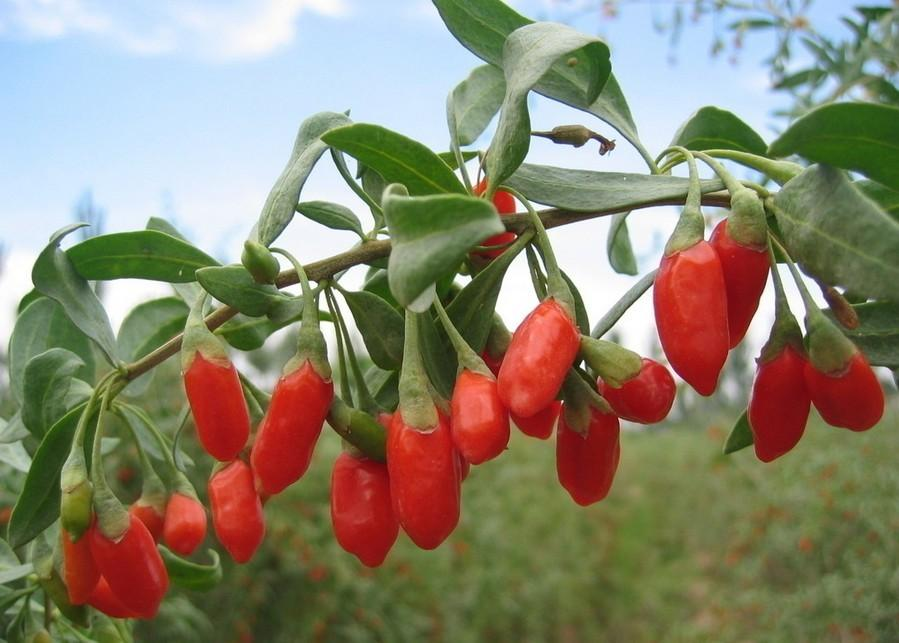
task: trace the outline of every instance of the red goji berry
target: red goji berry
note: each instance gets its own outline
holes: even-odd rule
[[[232,363],[226,359],[207,360],[198,350],[184,373],[184,383],[200,442],[205,450],[213,457],[221,461],[230,461],[243,449],[249,436],[250,426],[249,416],[238,374]]]
[[[708,396],[714,392],[720,372],[728,355],[729,339],[726,289],[721,264],[717,254],[707,242],[699,241],[688,248],[663,257],[654,285],[654,307],[657,329],[663,349],[673,369],[699,393]]]
[[[556,397],[564,379],[576,356],[580,345],[580,335],[574,320],[556,300],[550,297],[542,301],[523,321],[514,333],[497,378],[497,387],[500,398],[510,412],[519,417],[531,417],[546,408]]]
[[[337,457],[332,471],[331,484],[331,521],[337,541],[344,550],[355,555],[367,567],[377,567],[383,562],[397,538],[399,525],[393,511],[387,465],[343,452]]]
[[[333,381],[323,379],[310,362],[306,361],[294,371],[281,377],[275,387],[269,408],[260,426],[251,453],[251,461],[254,472],[265,494],[274,495],[302,477],[308,467],[316,444],[333,398]]]
[[[654,360],[643,358],[641,369],[637,375],[626,381],[618,389],[601,380],[597,382],[599,393],[607,400],[614,411],[621,418],[640,423],[649,424],[660,422],[667,416],[673,404],[676,393],[676,385],[668,369]]]
[[[403,528],[416,545],[424,549],[433,549],[440,545],[457,525],[460,514],[460,461],[454,446],[446,417],[439,412],[437,425],[427,430],[420,430],[406,424],[400,410],[394,413],[387,440],[387,461],[394,512]]]
[[[510,412],[510,417],[513,423],[526,435],[543,440],[548,439],[552,434],[555,428],[562,406],[562,402],[558,400],[553,400],[550,404],[540,411],[532,416],[528,417],[520,417]]]
[[[716,252],[721,263],[726,290],[729,338],[729,345],[732,349],[742,340],[758,307],[761,296],[766,286],[770,265],[767,247],[756,248],[739,244],[728,235],[726,218],[716,226],[710,238],[710,244]]]
[[[72,542],[71,537],[65,529],[60,529],[63,548],[63,577],[67,590],[70,602],[74,605],[81,605],[86,603],[94,590],[100,577],[100,573],[93,558],[91,551],[89,539],[85,537],[80,538],[77,542]]]
[[[126,606],[121,602],[104,577],[100,576],[98,581],[92,593],[86,601],[87,604],[112,618],[124,619],[127,618],[145,618],[140,615]]]
[[[513,214],[517,211],[514,197],[508,192],[501,190],[497,190],[494,194],[492,199],[494,206],[500,215]],[[492,236],[483,241],[480,245],[485,246],[504,246],[513,242],[518,237],[515,233],[508,231]],[[472,254],[487,259],[494,259],[502,254],[506,248],[494,248],[496,249],[478,251]],[[473,192],[476,196],[483,194],[487,188],[487,180],[484,179],[474,187]]]
[[[826,373],[817,370],[810,362],[806,363],[804,371],[805,383],[813,403],[823,419],[830,425],[855,431],[862,431],[872,428],[883,416],[885,402],[882,388],[876,376],[862,353],[856,350],[842,370],[836,372]]]
[[[604,499],[609,493],[620,458],[619,429],[618,417],[591,407],[589,424],[587,434],[583,435],[568,426],[565,418],[564,407],[558,423],[556,451],[556,462],[559,481],[576,503],[582,506],[586,506]]]
[[[240,460],[236,460],[212,475],[208,485],[208,493],[214,528],[217,538],[237,563],[244,563],[250,560],[265,536],[265,526],[262,503],[255,487],[253,473],[248,465]]]
[[[154,618],[169,585],[168,574],[151,534],[144,523],[129,516],[129,525],[117,539],[112,539],[103,534],[97,522],[89,529],[88,534],[92,556],[100,572],[119,601],[139,618]]]
[[[207,523],[205,508],[196,498],[175,491],[171,496],[167,505],[163,533],[165,542],[171,550],[184,556],[190,556],[203,541],[206,535]]]
[[[804,379],[804,371],[807,363],[804,357],[792,346],[786,344],[781,351],[769,360],[759,360],[749,404],[748,418],[754,439],[754,447],[757,457],[764,462],[769,462],[790,451],[799,441],[805,430],[811,403]]]
[[[154,506],[137,501],[129,507],[129,513],[131,517],[140,521],[145,525],[156,543],[161,539],[165,518],[165,514],[158,511]]]
[[[466,461],[472,464],[479,464],[496,457],[504,451],[508,444],[510,433],[508,412],[498,397],[496,380],[492,377],[466,369],[458,375],[451,401],[451,431],[454,445]]]

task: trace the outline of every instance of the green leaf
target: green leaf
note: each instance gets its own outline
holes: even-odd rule
[[[808,160],[858,172],[893,189],[899,189],[899,108],[871,103],[832,103],[815,109],[793,123],[768,149],[769,156],[780,157],[796,154]]]
[[[899,301],[899,224],[858,191],[843,172],[827,166],[812,166],[787,183],[774,199],[776,217],[789,252],[807,271],[829,284],[842,286],[865,297]]]
[[[208,591],[218,585],[222,579],[223,574],[219,554],[213,549],[207,550],[212,561],[209,565],[200,564],[181,558],[160,544],[158,548],[171,581],[175,586],[196,591]]]
[[[41,297],[27,306],[17,319],[10,338],[8,356],[10,386],[15,399],[21,404],[24,398],[24,373],[27,363],[35,356],[53,347],[65,348],[79,356],[85,365],[77,371],[79,378],[93,381],[95,362],[91,342],[69,319],[64,312],[62,306],[52,299]]]
[[[573,280],[563,271],[561,273],[571,292],[574,300],[575,308],[575,317],[578,328],[583,335],[590,335],[590,324],[585,304],[583,299]]]
[[[455,136],[460,146],[472,145],[484,131],[501,106],[505,92],[505,80],[502,70],[492,65],[483,65],[472,70],[468,77],[456,86],[449,95],[447,103],[447,118],[451,138]]]
[[[56,422],[45,435],[33,457],[33,462],[26,477],[22,490],[13,509],[8,527],[8,541],[13,548],[18,548],[26,544],[46,529],[59,517],[60,499],[60,472],[69,452],[74,432],[85,405],[80,405],[70,411]]]
[[[151,417],[141,408],[128,403],[116,402],[113,406],[113,411],[116,417],[126,424],[149,457],[161,463],[168,464],[167,457],[163,452],[159,442],[156,437],[157,432],[161,435],[167,451],[171,452],[172,444],[168,437],[158,431]],[[181,454],[182,461],[188,466],[193,466],[193,460],[185,454]],[[106,420],[112,419],[113,416],[107,416]]]
[[[560,86],[564,87],[576,73],[579,83],[578,103],[587,106],[596,100],[611,71],[608,47],[598,38],[581,33],[565,25],[541,22],[524,26],[511,33],[506,40],[503,51],[503,66],[506,82],[506,90],[498,124],[487,158],[487,172],[491,185],[499,185],[517,169],[526,157],[531,137],[531,127],[527,101],[528,94],[550,69],[555,69]],[[556,83],[555,77],[548,77],[546,83]]]
[[[383,202],[384,212],[391,236],[393,247],[389,260],[388,274],[391,291],[398,302],[405,306],[409,305],[439,279],[456,270],[471,248],[491,236],[505,230],[493,205],[484,199],[459,195],[440,195],[421,197],[408,197],[397,194],[391,187],[385,194]]]
[[[728,437],[723,449],[725,455],[730,454],[752,445],[754,441],[748,418],[748,412],[745,410],[735,424]]]
[[[614,215],[610,224],[610,228],[607,238],[607,253],[610,264],[615,271],[621,274],[632,275],[638,275],[638,269],[629,234],[626,220],[629,212],[623,212]]]
[[[459,42],[482,60],[498,67],[503,67],[503,48],[507,37],[517,29],[533,22],[515,11],[499,0],[433,0],[446,26]],[[533,89],[541,94],[592,114],[609,124],[636,147],[649,165],[653,166],[652,157],[642,146],[630,111],[616,78],[610,73],[598,97],[589,106],[582,103],[590,80],[582,77],[571,77],[572,70],[566,67],[552,68]]]
[[[348,208],[339,204],[322,201],[308,201],[299,203],[296,207],[297,212],[313,221],[332,229],[354,231],[362,240],[366,238],[360,221],[356,215]]]
[[[25,309],[28,305],[40,298],[45,297],[35,289],[32,288],[26,295],[21,298],[17,306],[16,311],[16,315],[20,315]]]
[[[443,398],[449,400],[451,396],[456,376],[457,364],[456,355],[442,326],[429,311],[417,315],[419,322],[419,344],[423,362],[429,378],[435,389]]]
[[[324,134],[333,129],[349,124],[351,120],[343,114],[327,112],[322,112],[305,120],[300,126],[291,155],[284,170],[275,183],[265,203],[252,236],[262,244],[268,246],[283,232],[292,219],[304,184],[315,165],[328,146],[322,139]]]
[[[83,360],[77,355],[63,348],[52,348],[33,357],[26,366],[24,373],[24,399],[21,411],[22,421],[36,439],[40,440],[49,428],[67,411],[66,399],[75,374],[84,364]]]
[[[373,169],[388,183],[402,183],[411,195],[424,195],[446,193],[466,193],[464,186],[449,167],[435,153],[419,142],[377,125],[358,123],[333,130],[323,137],[328,144],[354,157],[369,168]]]
[[[31,467],[32,461],[30,456],[21,441],[9,443],[0,444],[0,462],[5,464],[22,473],[27,473]]]
[[[86,280],[78,274],[67,254],[58,247],[63,237],[79,227],[68,226],[53,235],[50,242],[40,254],[32,269],[32,280],[37,290],[61,304],[67,316],[80,330],[97,344],[111,365],[119,363],[116,356],[115,340],[106,311]]]
[[[370,292],[364,291],[352,292],[341,289],[341,292],[349,307],[372,361],[381,368],[388,370],[399,369],[402,362],[404,333],[404,321],[402,315],[384,299]]]
[[[473,350],[480,353],[486,344],[493,322],[493,317],[497,301],[506,272],[518,253],[506,250],[473,278],[453,299],[446,308],[448,315],[456,328]]]
[[[707,106],[700,109],[689,118],[675,134],[671,144],[681,146],[691,150],[724,149],[735,150],[763,156],[766,154],[767,147],[763,139],[743,121],[731,112],[712,106]]]
[[[245,351],[250,351],[260,348],[271,334],[291,322],[279,323],[275,322],[265,317],[249,317],[245,315],[239,314],[218,328],[215,333],[235,348]],[[298,317],[291,321],[297,321]]]
[[[852,330],[840,327],[844,334],[848,336],[865,355],[872,365],[895,369],[899,368],[899,304],[890,302],[870,302],[852,306],[858,315],[860,324],[858,328]],[[827,315],[835,319],[830,310],[824,310]]]
[[[30,562],[6,569],[0,570],[0,585],[5,585],[14,581],[18,580],[27,576],[33,572],[33,566]]]
[[[366,372],[364,378],[369,389],[377,403],[383,408],[392,411],[398,407],[398,391],[399,371],[386,371],[375,366],[371,366]]]
[[[453,170],[458,169],[458,163],[454,153],[452,152],[440,152],[437,156]],[[467,161],[478,157],[478,152],[471,150],[464,150],[462,153],[463,161]]]
[[[188,283],[175,283],[171,284],[176,293],[187,303],[188,307],[192,306],[195,302],[197,298],[203,294],[202,288],[195,282]],[[155,230],[169,235],[186,242],[188,241],[184,235],[168,221],[164,219],[156,217],[150,217],[146,226],[146,230]]]
[[[289,297],[270,284],[258,284],[246,269],[241,265],[231,265],[227,266],[203,268],[197,271],[197,278],[200,283],[213,297],[247,315],[256,317],[265,315],[276,305],[283,303]]]
[[[145,302],[132,309],[122,322],[117,339],[118,353],[125,362],[133,362],[145,356],[168,341],[184,328],[189,308],[181,299],[174,297],[166,297]],[[155,368],[129,383],[125,391],[130,395],[138,395],[144,392],[152,380]]]
[[[218,265],[217,261],[192,245],[165,233],[153,230],[140,230],[92,237],[70,248],[66,253],[76,270],[83,278],[91,280],[108,280],[131,278],[177,283],[195,282],[194,272],[199,268]]]
[[[529,164],[524,164],[504,183],[520,192],[528,199],[543,204],[575,212],[587,212],[625,210],[656,204],[670,204],[684,201],[690,182],[685,178],[663,175],[651,175],[577,170]],[[716,179],[701,181],[702,193],[708,193],[723,189],[723,183]]]
[[[899,223],[899,191],[893,190],[877,182],[868,180],[861,180],[853,183],[863,194],[876,203],[888,214]]]
[[[370,267],[365,278],[362,289],[376,295],[398,310],[403,308],[395,299],[390,291],[387,270],[383,268],[378,268]]]
[[[21,419],[20,412],[16,412],[8,421],[4,420],[0,421],[0,444],[6,444],[20,441],[29,436],[30,434]]]

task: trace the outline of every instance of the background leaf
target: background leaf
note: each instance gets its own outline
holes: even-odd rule
[[[52,348],[30,359],[24,371],[24,400],[21,410],[22,421],[34,437],[40,440],[49,428],[68,410],[66,406],[67,395],[74,375],[84,364],[83,360],[72,352],[62,348]]]
[[[741,151],[762,156],[766,154],[767,146],[762,137],[733,113],[713,106],[706,106],[694,113],[677,131],[672,141],[671,145],[679,145],[691,150],[726,149]]]
[[[346,125],[352,121],[342,113],[323,112],[307,118],[300,126],[291,155],[282,173],[276,181],[264,205],[258,222],[252,236],[262,244],[268,246],[278,237],[292,220],[303,185],[317,162],[328,146],[321,138],[325,133],[335,128]]]
[[[359,218],[348,208],[339,204],[322,201],[307,201],[299,203],[296,207],[297,212],[313,221],[332,229],[354,231],[362,240],[366,239]]]
[[[389,303],[375,294],[365,291],[352,292],[341,289],[341,293],[348,305],[355,321],[358,330],[373,362],[382,369],[391,370],[399,369],[402,362],[404,335],[404,321],[402,315]]]
[[[195,282],[188,283],[171,283],[172,287],[178,295],[187,303],[188,307],[192,306],[196,300],[203,292],[202,288]],[[164,219],[156,217],[150,217],[146,225],[146,229],[159,231],[181,240],[187,242],[187,238],[172,224],[168,221]]]
[[[24,371],[27,364],[33,357],[53,347],[65,348],[78,356],[85,364],[76,372],[79,378],[88,381],[93,381],[95,366],[95,360],[91,342],[66,316],[60,304],[49,298],[41,297],[27,306],[17,319],[10,338],[8,357],[10,387],[17,402],[21,404],[24,398]]]
[[[889,302],[870,302],[853,306],[859,318],[859,327],[851,330],[841,327],[841,329],[865,354],[869,362],[873,365],[895,369],[899,368],[899,303]],[[824,310],[827,315],[835,319],[830,310]]]
[[[247,270],[242,265],[230,265],[226,266],[204,268],[197,271],[197,279],[206,291],[220,301],[249,316],[262,316],[266,314],[275,306],[284,302],[289,296],[282,293],[273,285],[257,283]]]
[[[674,201],[682,201],[686,196],[689,179],[664,175],[650,175],[577,170],[530,164],[524,164],[505,183],[519,191],[528,199],[543,204],[575,212],[589,212],[619,209],[623,210]],[[703,193],[718,191],[725,186],[718,180],[702,180],[701,187]]]
[[[472,145],[484,131],[501,106],[505,92],[505,80],[502,70],[492,65],[484,65],[474,68],[469,76],[455,87],[449,95],[447,103],[447,117],[451,137],[455,136],[460,146]]]
[[[729,435],[723,449],[723,454],[730,454],[752,445],[754,440],[748,418],[748,412],[744,411],[736,422]]]
[[[393,248],[389,260],[388,276],[391,292],[400,304],[409,305],[431,285],[457,268],[471,248],[487,238],[505,230],[493,205],[485,200],[474,197],[457,195],[441,195],[422,197],[408,197],[385,193],[384,211],[393,243]]]
[[[22,473],[27,473],[32,465],[32,460],[21,441],[16,442],[0,444],[0,462],[5,464]]]
[[[185,559],[178,556],[165,547],[161,545],[158,547],[170,579],[175,586],[196,591],[208,591],[220,583],[223,577],[219,554],[213,549],[207,550],[212,563],[208,565],[196,563]]]
[[[188,312],[188,307],[181,299],[174,297],[166,297],[145,302],[140,304],[130,311],[123,321],[119,330],[117,340],[118,352],[122,359],[128,362],[133,362],[147,355],[183,330]],[[155,369],[152,369],[129,383],[125,391],[129,395],[138,395],[144,392],[151,382]]]
[[[116,233],[92,237],[70,248],[67,253],[77,272],[87,280],[109,280],[125,278],[143,279],[176,283],[183,283],[195,281],[194,273],[198,268],[219,265],[217,261],[189,243],[157,230],[140,230],[131,232]]]
[[[768,153],[775,158],[795,154],[812,161],[858,172],[893,189],[899,189],[899,108],[871,103],[831,103],[813,110],[793,123],[769,148]]]
[[[899,301],[899,224],[861,194],[844,173],[831,167],[818,165],[810,167],[788,182],[774,198],[776,218],[789,252],[807,271],[832,285],[838,285],[868,297]]]
[[[449,167],[433,152],[421,143],[398,133],[377,125],[358,123],[333,130],[323,137],[328,144],[354,157],[367,166],[375,170],[386,182],[403,184],[411,195],[424,195],[446,193],[466,193],[464,186]]]
[[[868,180],[861,180],[853,183],[863,194],[876,203],[888,214],[899,223],[899,191],[893,190],[877,182]]]
[[[632,275],[638,275],[638,269],[630,238],[626,220],[629,212],[624,212],[613,215],[609,231],[607,238],[607,253],[610,264],[615,271],[621,274]]]
[[[117,363],[115,340],[106,311],[85,279],[78,274],[67,254],[59,248],[59,243],[64,236],[78,227],[68,226],[53,235],[50,242],[40,254],[32,269],[32,280],[37,290],[61,304],[66,315],[82,332],[95,342],[112,366]]]

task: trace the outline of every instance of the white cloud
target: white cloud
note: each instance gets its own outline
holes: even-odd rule
[[[78,36],[85,36],[105,41],[136,55],[156,55],[182,53],[213,61],[241,60],[263,57],[288,44],[296,37],[297,21],[304,12],[335,18],[346,16],[350,11],[347,0],[231,0],[224,2],[209,0],[161,0],[151,3],[128,0],[10,0],[0,5],[0,37],[44,40]]]

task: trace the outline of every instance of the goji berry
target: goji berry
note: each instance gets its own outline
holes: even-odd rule
[[[496,457],[504,451],[508,444],[510,433],[508,412],[498,397],[496,379],[464,368],[457,378],[451,401],[451,430],[454,445],[468,463],[479,464]]]
[[[582,506],[586,506],[604,499],[610,491],[620,456],[618,417],[590,406],[590,419],[586,434],[580,433],[569,426],[566,420],[564,406],[558,424],[556,450],[556,462],[559,481],[576,503]]]
[[[138,500],[129,507],[129,513],[131,517],[138,520],[144,524],[147,528],[154,540],[158,542],[162,536],[165,518],[165,514],[150,504],[145,504]]]
[[[806,360],[794,347],[786,344],[779,353],[769,359],[760,358],[749,403],[748,418],[754,441],[754,447],[757,457],[764,462],[769,462],[790,451],[799,441],[804,433],[810,409],[810,398],[804,379]]]
[[[73,605],[81,605],[86,603],[94,590],[100,577],[100,573],[94,560],[91,551],[89,539],[84,537],[80,538],[77,542],[73,542],[66,529],[60,529],[63,548],[63,579],[66,585],[69,599]]]
[[[265,526],[262,503],[255,487],[253,473],[248,465],[240,460],[236,460],[213,474],[208,484],[208,493],[214,528],[217,538],[237,563],[244,563],[250,560],[265,536]]]
[[[529,417],[520,417],[510,412],[510,417],[513,423],[526,435],[543,440],[548,439],[552,434],[555,428],[563,403],[559,400],[554,400],[539,412]]]
[[[165,542],[172,551],[185,556],[192,554],[205,538],[207,527],[207,519],[205,509],[197,498],[178,492],[171,494],[166,510],[163,532]]]
[[[508,214],[512,214],[516,212],[515,199],[510,193],[502,190],[497,190],[494,194],[492,199],[494,206],[500,215]],[[515,233],[507,231],[492,236],[483,241],[480,245],[485,246],[504,246],[513,242],[518,237]],[[477,251],[473,254],[486,259],[493,259],[501,255],[505,250],[505,248],[493,248],[495,249]],[[476,196],[485,193],[487,186],[487,180],[484,179],[474,187],[473,192]]]
[[[249,436],[250,426],[249,416],[238,374],[232,363],[226,358],[208,359],[197,350],[184,372],[184,383],[200,442],[205,450],[213,457],[221,461],[230,461],[243,449]]]
[[[847,428],[854,431],[862,431],[872,428],[883,416],[885,402],[882,388],[876,376],[862,353],[857,350],[850,358],[843,369],[835,372],[824,373],[815,368],[811,362],[806,363],[804,371],[805,381],[812,402],[826,423],[836,427]]]
[[[667,416],[673,404],[676,393],[676,385],[668,369],[654,360],[643,358],[641,369],[637,375],[626,381],[617,389],[600,380],[598,384],[599,393],[607,400],[616,414],[621,418],[640,423],[649,424],[660,422]]]

